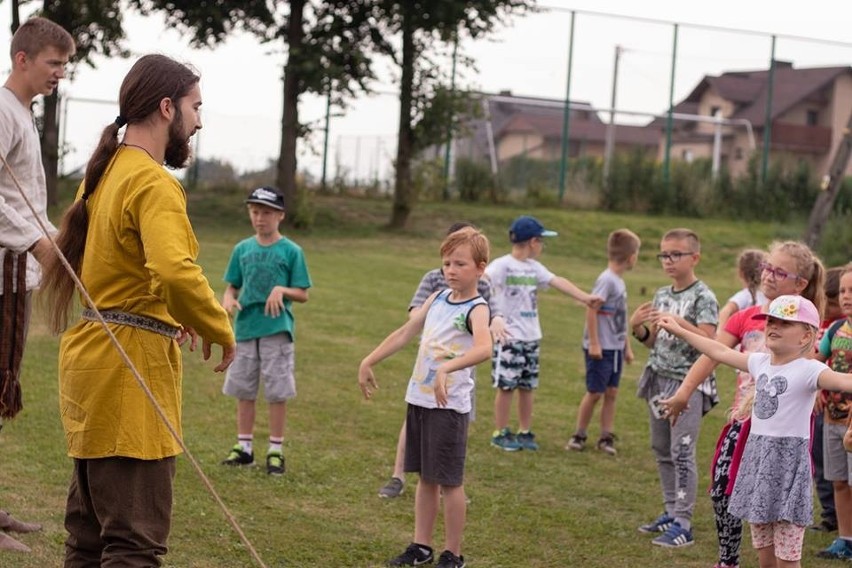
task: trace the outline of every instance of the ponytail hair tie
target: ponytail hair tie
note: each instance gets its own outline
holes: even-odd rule
[[[127,119],[123,116],[119,114],[114,121],[116,125],[120,128],[127,124]]]

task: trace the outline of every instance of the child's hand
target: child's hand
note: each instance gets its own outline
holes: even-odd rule
[[[490,326],[490,330],[493,342],[502,344],[508,340],[511,337],[506,328],[504,318],[501,316],[497,316],[492,319]]]
[[[281,286],[274,286],[267,299],[265,305],[264,314],[270,317],[276,318],[280,315],[284,308],[284,296],[285,288]]]
[[[358,378],[359,386],[366,400],[369,400],[372,396],[374,390],[378,390],[378,386],[371,366],[362,363],[359,368],[359,374]]]
[[[848,452],[852,452],[852,424],[851,422],[844,435],[843,440],[844,449]]]
[[[434,391],[437,407],[446,407],[448,401],[447,390],[447,373],[439,368],[436,372],[434,380]]]
[[[588,295],[586,300],[585,305],[591,309],[597,309],[601,307],[604,303],[604,298],[597,295]]]
[[[653,307],[652,302],[645,302],[636,308],[636,309],[631,316],[630,321],[630,325],[634,328],[639,326],[646,322],[650,322],[656,319],[659,315],[659,311]]]
[[[635,357],[631,347],[628,345],[625,350],[624,353],[624,360],[626,364],[632,364],[635,359]]]
[[[678,389],[672,397],[660,400],[660,405],[664,411],[664,415],[671,420],[672,426],[676,423],[680,414],[688,408],[688,397],[682,396]]]
[[[602,359],[602,350],[600,344],[590,344],[588,350],[588,354],[591,359],[600,360]]]
[[[683,327],[679,324],[676,318],[670,315],[662,315],[656,320],[655,325],[656,325],[675,335],[680,336],[680,333],[684,331]]]
[[[241,311],[242,308],[238,300],[229,294],[226,294],[223,299],[222,304],[223,308],[227,311],[229,315],[234,315],[234,310]]]

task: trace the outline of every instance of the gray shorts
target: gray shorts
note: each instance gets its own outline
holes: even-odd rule
[[[265,398],[268,402],[281,402],[296,397],[294,370],[294,346],[288,333],[282,333],[271,336],[245,341],[237,342],[235,359],[228,368],[222,392],[240,400],[256,400],[258,392],[260,379],[263,378]]]
[[[845,424],[837,424],[825,422],[823,428],[823,451],[824,479],[831,481],[847,481],[852,480],[852,454],[846,452],[843,445],[843,438],[847,428]]]

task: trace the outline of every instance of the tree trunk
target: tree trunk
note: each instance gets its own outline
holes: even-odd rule
[[[850,114],[843,136],[837,147],[835,155],[826,175],[828,180],[827,186],[818,196],[810,213],[808,225],[804,240],[813,250],[819,245],[824,227],[830,216],[837,196],[843,185],[844,175],[847,166],[852,155],[852,114]]]
[[[43,124],[41,136],[42,161],[44,165],[48,205],[56,205],[58,201],[58,193],[57,188],[59,153],[58,120],[59,99],[58,94],[55,90],[51,95],[44,97],[44,105]]]
[[[410,13],[413,8],[411,0],[405,0],[402,4],[402,60],[400,94],[400,113],[398,133],[398,145],[396,163],[394,201],[389,227],[393,229],[403,229],[412,210],[412,197],[411,164],[413,140],[412,119],[412,95],[414,76],[414,44],[412,19]]]
[[[13,35],[17,30],[20,25],[19,0],[12,0],[11,5],[12,20],[11,25],[11,31]]]
[[[297,162],[296,155],[299,124],[298,118],[299,78],[299,69],[304,33],[303,24],[305,0],[290,0],[290,14],[286,32],[286,39],[288,46],[288,59],[284,69],[281,144],[278,163],[276,183],[283,193],[288,216],[292,215],[296,201],[296,184]]]

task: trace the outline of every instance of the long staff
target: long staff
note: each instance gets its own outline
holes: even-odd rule
[[[33,214],[42,232],[49,240],[59,259],[72,278],[76,286],[94,313],[96,319],[101,325],[127,367],[131,372],[137,383],[151,403],[158,416],[176,441],[192,465],[197,474],[224,514],[227,520],[248,550],[253,559],[263,568],[267,567],[237,521],[219,495],[191,452],[168,419],[163,410],[131,360],[95,305],[90,295],[39,216],[4,156],[0,155],[0,161],[9,174],[14,184]]]

